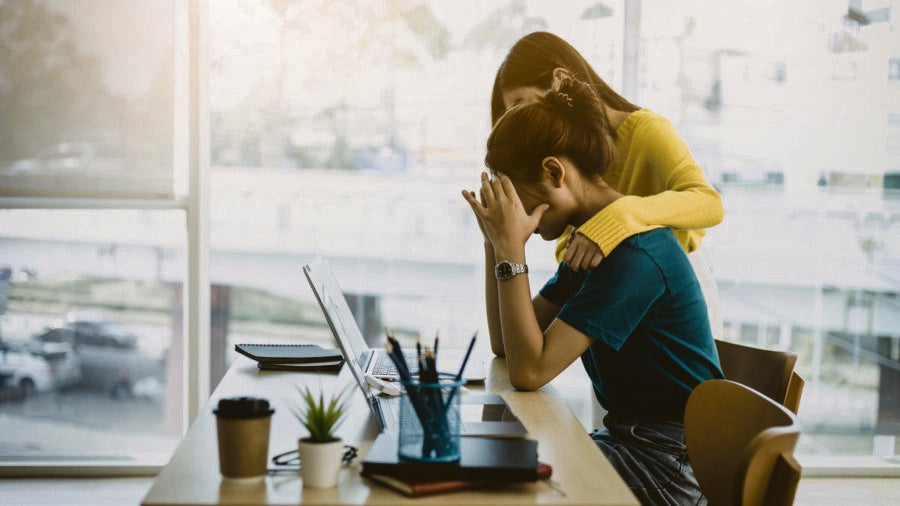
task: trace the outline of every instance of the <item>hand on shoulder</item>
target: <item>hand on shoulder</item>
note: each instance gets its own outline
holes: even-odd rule
[[[598,245],[580,233],[573,230],[569,237],[568,244],[564,259],[568,266],[575,271],[586,270],[596,268],[604,258],[604,254]]]

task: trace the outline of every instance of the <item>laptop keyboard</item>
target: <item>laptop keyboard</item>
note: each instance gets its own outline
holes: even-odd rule
[[[395,365],[387,353],[376,353],[376,362],[372,369],[372,374],[376,376],[384,376],[397,377],[398,373]],[[407,356],[405,358],[407,366],[414,375],[419,370],[415,358]]]

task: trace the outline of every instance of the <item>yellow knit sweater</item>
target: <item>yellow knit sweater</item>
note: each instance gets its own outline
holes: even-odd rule
[[[710,184],[674,127],[667,119],[646,109],[632,112],[617,129],[616,156],[603,180],[613,188],[625,195],[599,212],[578,228],[578,232],[598,244],[604,255],[608,255],[621,241],[634,234],[661,227],[671,227],[685,252],[692,252],[700,246],[706,228],[717,225],[722,221],[724,212],[720,196]],[[557,261],[563,260],[569,233],[558,238],[556,250]]]

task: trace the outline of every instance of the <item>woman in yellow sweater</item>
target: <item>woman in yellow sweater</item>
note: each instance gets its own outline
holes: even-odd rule
[[[625,196],[596,214],[576,230],[570,230],[557,242],[556,259],[577,270],[594,268],[622,241],[633,234],[663,227],[671,228],[683,249],[688,253],[706,299],[714,337],[722,337],[722,324],[718,309],[718,294],[707,256],[700,248],[706,229],[722,222],[724,211],[719,194],[709,183],[703,171],[696,163],[689,149],[674,127],[666,118],[630,103],[606,84],[578,51],[562,38],[548,32],[534,32],[522,38],[511,48],[496,74],[491,97],[492,124],[513,104],[535,101],[567,76],[589,83],[603,102],[605,136],[615,152],[611,166],[604,179],[611,187]]]

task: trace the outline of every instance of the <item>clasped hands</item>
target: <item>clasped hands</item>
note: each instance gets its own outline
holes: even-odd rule
[[[481,187],[478,193],[464,189],[461,194],[469,204],[474,214],[486,241],[492,245],[498,258],[516,257],[520,256],[528,239],[537,229],[543,214],[550,206],[545,203],[538,204],[530,213],[526,211],[513,184],[507,176],[498,173],[491,179],[485,171],[481,173]]]
[[[540,203],[529,212],[524,207],[510,179],[499,172],[492,180],[485,171],[481,173],[481,187],[478,194],[468,190],[462,190],[462,196],[470,205],[485,239],[492,245],[498,258],[513,255],[522,250],[530,235],[537,232],[542,216],[551,207],[546,203]],[[574,271],[598,267],[604,256],[598,245],[573,229],[569,237],[564,260]]]

